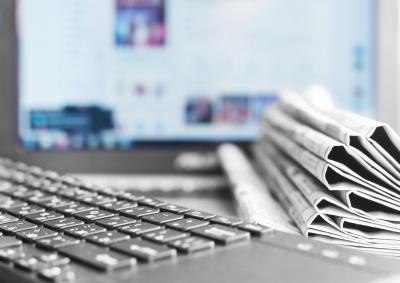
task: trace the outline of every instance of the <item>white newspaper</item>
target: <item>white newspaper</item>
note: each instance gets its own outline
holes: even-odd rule
[[[379,219],[384,219],[390,222],[400,224],[400,214],[399,216],[400,207],[396,204],[390,202],[390,201],[377,198],[375,194],[370,194],[364,191],[358,190],[352,190],[348,191],[343,191],[339,192],[341,198],[346,204],[350,208],[355,211],[361,212],[365,212],[365,210],[369,210],[367,214],[374,218]]]
[[[397,171],[399,178],[400,178],[400,157],[400,139],[393,129],[389,125],[359,115],[341,110],[336,108],[332,108],[324,111],[324,114],[339,122],[339,123],[365,137],[394,167]]]
[[[298,230],[291,224],[291,220],[282,208],[280,204],[273,198],[268,187],[258,175],[252,165],[244,154],[237,146],[230,144],[223,144],[218,148],[217,152],[223,168],[227,175],[241,215],[249,222],[264,225],[282,231],[290,233],[298,233]]]
[[[275,161],[286,174],[287,178],[296,186],[306,199],[310,202],[325,221],[332,226],[349,235],[363,237],[366,241],[386,239],[386,235],[393,235],[393,232],[400,232],[400,226],[377,219],[375,219],[363,211],[356,211],[346,205],[333,195],[318,181],[307,173],[298,165],[281,154],[271,146],[264,145],[261,150],[256,153],[261,156],[263,149],[267,153],[264,157]],[[347,228],[351,223],[367,227],[368,228],[356,235],[353,230]],[[376,230],[372,236],[368,232],[372,227]],[[398,240],[398,235],[396,234],[395,239]]]
[[[261,137],[254,147],[254,156],[262,171],[271,190],[287,209],[287,213],[293,218],[304,235],[383,255],[400,256],[400,138],[388,125],[331,107],[318,109],[310,105],[296,94],[286,94],[281,97],[276,105],[270,107],[264,112]]]
[[[326,186],[330,191],[347,192],[358,192],[357,196],[371,196],[377,202],[390,204],[393,209],[398,208],[400,214],[400,206],[399,199],[385,193],[385,188],[381,189],[372,185],[364,180],[355,177],[339,169],[300,146],[284,135],[272,127],[265,127],[267,129],[265,136],[285,153],[291,157],[310,173]],[[380,219],[386,221],[390,221],[392,216],[388,216],[383,212]]]
[[[286,92],[279,98],[278,106],[295,119],[344,144],[352,149],[363,159],[382,173],[382,169],[386,170],[387,174],[391,174],[396,180],[400,180],[400,154],[399,152],[400,142],[395,132],[388,126],[382,123],[365,118],[349,113],[345,116],[339,110],[332,108],[323,112],[319,111],[310,105],[296,93],[290,92]],[[394,146],[389,149],[385,149],[385,137],[389,137]]]
[[[297,143],[321,158],[334,165],[338,168],[345,172],[367,181],[383,190],[397,198],[400,198],[400,182],[379,165],[370,159],[366,162],[367,157],[362,159],[357,152],[353,150],[348,146],[304,124],[298,122],[276,107],[272,106],[265,111],[264,116],[265,121],[281,131],[288,137],[292,139]]]
[[[333,238],[347,239],[351,239],[351,237],[347,235],[330,219],[326,215],[320,214],[318,212],[311,203],[307,201],[305,197],[297,189],[293,183],[288,180],[284,174],[275,163],[270,160],[265,154],[256,148],[256,157],[260,163],[267,178],[268,186],[275,194],[282,203],[284,203],[288,214],[292,217],[299,228],[304,235],[307,235],[315,233],[323,233]]]

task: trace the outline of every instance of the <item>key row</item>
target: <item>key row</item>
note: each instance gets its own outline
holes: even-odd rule
[[[14,216],[6,214],[0,214],[0,231],[9,234],[16,234],[16,236],[27,240],[35,240],[46,237],[54,236],[61,232],[79,238],[88,237],[100,233],[104,233],[111,229],[116,230],[121,233],[127,234],[134,237],[141,236],[149,240],[164,244],[168,242],[189,236],[188,232],[216,241],[222,244],[226,244],[240,240],[245,240],[250,238],[250,233],[217,224],[210,224],[201,220],[185,218],[167,223],[166,227],[161,226],[151,223],[132,219],[121,216],[117,216],[100,220],[94,224],[86,224],[81,220],[71,217],[48,220],[42,220],[42,222],[35,224],[37,217],[32,218],[32,215],[27,215],[24,221]],[[98,244],[108,244],[111,240],[108,234],[104,237],[109,240],[97,240]],[[114,230],[114,236],[123,239],[125,238]],[[29,222],[29,217],[35,221]],[[45,227],[39,227],[42,223]],[[92,239],[96,243],[96,238]]]
[[[149,206],[155,208],[159,208],[163,211],[166,211],[178,213],[184,213],[195,218],[203,219],[214,218],[215,221],[221,224],[234,225],[242,221],[236,219],[232,219],[225,217],[217,217],[213,214],[198,211],[194,211],[187,208],[169,204],[163,201],[133,194],[130,192],[115,192],[113,196],[109,196],[83,190],[79,188],[69,188],[64,186],[51,192],[55,194],[65,198],[64,199],[56,198],[51,198],[52,195],[44,193],[40,191],[30,191],[26,188],[23,187],[16,190],[9,185],[9,191],[12,196],[24,199],[30,202],[46,204],[57,206],[64,204],[64,205],[72,203],[68,199],[76,200],[91,205],[100,206],[107,210],[116,211],[126,208],[130,208],[138,204]],[[0,185],[0,193],[8,193],[5,189],[2,190]],[[46,190],[46,187],[42,187],[42,190]],[[135,201],[135,203],[129,202],[130,201]],[[52,188],[55,186],[49,186]],[[85,209],[83,206],[81,209]]]
[[[70,265],[70,258],[53,251],[45,251],[37,248],[32,245],[24,244],[19,240],[8,236],[0,237],[0,261],[14,264],[15,267],[27,272],[35,272],[40,278],[56,282],[73,282],[75,278],[75,274]]]
[[[170,212],[160,212],[160,209],[143,206],[138,206],[137,204],[124,201],[118,201],[110,203],[102,209],[75,202],[68,202],[57,197],[55,197],[45,202],[35,202],[39,205],[28,205],[28,203],[22,201],[4,198],[0,199],[0,209],[4,210],[13,215],[23,216],[34,222],[42,222],[55,219],[62,218],[64,214],[71,215],[88,222],[111,217],[118,213],[135,219],[142,218],[146,221],[158,224],[163,224],[189,216],[197,219],[206,219],[211,222],[231,226],[243,225],[243,221],[227,217],[209,215],[205,215],[202,212],[189,210],[183,214],[177,214]],[[45,208],[54,209],[59,212],[50,211],[46,211]],[[195,222],[193,218],[186,222],[188,223]]]
[[[131,208],[138,204],[126,201],[129,200],[137,201],[139,204],[149,206],[155,208],[159,208],[164,211],[183,213],[194,218],[205,219],[213,218],[213,221],[217,223],[229,225],[236,225],[241,223],[242,221],[238,219],[234,219],[226,217],[218,217],[213,214],[198,211],[194,211],[187,208],[169,204],[163,201],[150,198],[146,198],[143,196],[138,196],[129,192],[121,192],[114,195],[123,200],[118,200],[117,198],[86,191],[79,188],[72,188],[65,190],[55,191],[54,193],[58,192],[59,195],[86,203],[87,204],[101,206],[108,210],[119,210],[127,208]],[[28,201],[34,202],[45,203],[49,201],[57,205],[70,203],[65,199],[62,200],[58,198],[54,199],[47,199],[48,195],[42,195],[38,192],[40,196],[22,195],[22,197],[29,197]],[[10,188],[13,196],[21,197],[21,193],[16,192]],[[80,207],[81,211],[89,208],[82,206],[84,207]],[[6,191],[2,192],[6,194]]]

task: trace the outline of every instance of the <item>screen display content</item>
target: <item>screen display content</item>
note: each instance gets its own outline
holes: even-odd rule
[[[284,88],[300,89],[314,83],[323,84],[329,89],[340,106],[364,114],[373,116],[375,111],[374,74],[374,50],[375,24],[373,0],[157,0],[43,0],[39,1],[19,0],[17,4],[18,66],[18,136],[21,147],[26,150],[88,150],[131,149],[141,145],[233,141],[253,141],[257,136],[263,108],[274,101]]]

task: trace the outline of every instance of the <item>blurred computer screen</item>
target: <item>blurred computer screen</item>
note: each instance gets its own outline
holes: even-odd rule
[[[262,108],[274,100],[283,88],[303,88],[310,84],[317,83],[324,85],[334,96],[336,103],[345,108],[368,115],[375,115],[374,75],[375,17],[373,0],[109,0],[100,1],[96,0],[17,0],[18,67],[18,129],[20,145],[27,150],[106,149],[130,149],[141,145],[193,143],[229,141],[251,141],[256,138]]]

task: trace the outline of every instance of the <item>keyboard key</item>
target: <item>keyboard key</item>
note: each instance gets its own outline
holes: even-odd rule
[[[104,204],[98,205],[102,208],[109,211],[116,212],[124,209],[133,207],[137,206],[137,203],[133,202],[132,202],[121,200],[118,201],[110,202]]]
[[[168,204],[164,206],[162,206],[161,210],[166,211],[177,213],[181,213],[189,211],[190,209],[185,207],[179,206],[172,204]]]
[[[22,241],[17,239],[13,237],[6,236],[2,236],[1,238],[0,236],[0,249],[9,248],[13,247],[13,248],[17,247],[21,247],[22,245]]]
[[[108,218],[97,220],[96,223],[97,224],[105,227],[111,229],[121,226],[137,222],[134,219],[123,216],[114,216]]]
[[[8,234],[13,234],[22,231],[32,229],[37,227],[37,225],[31,223],[26,221],[20,220],[19,221],[5,224],[0,225],[0,231],[1,231]]]
[[[152,198],[147,198],[147,197],[137,201],[139,204],[146,205],[152,207],[160,207],[165,205],[168,204],[164,201]]]
[[[23,216],[40,212],[44,212],[45,210],[44,208],[34,205],[29,205],[25,206],[7,209],[7,212],[13,215],[18,216]]]
[[[15,222],[19,220],[18,218],[7,214],[0,214],[0,225],[3,224],[9,223],[11,222]]]
[[[242,230],[250,232],[252,235],[257,236],[261,236],[264,234],[268,234],[273,232],[273,229],[270,228],[262,225],[249,223],[244,223],[239,225],[236,227]]]
[[[15,267],[25,270],[30,271],[35,271],[40,269],[41,268],[45,268],[45,265],[40,263],[41,262],[37,259],[33,257],[29,256],[25,257],[21,257],[15,260],[14,263]]]
[[[210,222],[219,224],[224,225],[231,226],[235,226],[240,224],[244,222],[240,219],[229,217],[221,216],[217,216],[210,219],[209,220]]]
[[[93,209],[95,210],[91,210],[78,213],[74,214],[74,217],[86,221],[92,221],[109,217],[113,216],[114,214],[108,211],[104,210]]]
[[[164,259],[174,257],[176,256],[176,250],[167,247],[163,245],[161,245],[144,240],[135,238],[137,239],[133,239],[116,243],[116,244],[111,245],[111,248],[118,251],[148,262],[152,262],[156,260]]]
[[[124,193],[128,193],[124,190],[120,190],[115,188],[105,187],[101,187],[91,184],[90,187],[95,188],[97,188],[93,190],[96,190],[100,192],[105,195],[113,197],[117,197],[124,194]]]
[[[137,222],[135,223],[118,227],[118,230],[121,232],[129,234],[133,236],[141,235],[141,234],[158,230],[162,228],[163,227],[152,224],[144,222]]]
[[[37,249],[35,252],[34,257],[38,259],[40,261],[44,263],[48,264],[52,266],[60,266],[65,265],[70,263],[70,259],[59,254],[55,252],[45,252],[41,250]]]
[[[209,222],[193,218],[185,218],[183,219],[167,223],[166,226],[172,228],[186,231],[200,227],[205,226],[209,224]]]
[[[52,197],[51,195],[38,190],[32,190],[28,192],[17,197],[25,201],[32,202],[39,201],[48,200]]]
[[[213,241],[198,237],[194,236],[190,237],[181,239],[170,242],[168,245],[184,253],[190,253],[198,251],[210,249],[214,248],[215,245]]]
[[[55,208],[57,211],[63,214],[67,214],[71,215],[82,212],[91,210],[95,209],[93,207],[83,204],[78,203],[74,203],[72,204]]]
[[[52,195],[44,192],[38,191],[36,194],[27,198],[25,198],[23,199],[32,203],[39,204],[50,201],[53,197]]]
[[[41,194],[43,192],[36,190],[29,190],[29,189],[25,192],[20,192],[13,195],[13,196],[23,200],[26,201],[27,201],[31,198],[37,197],[36,196]]]
[[[216,216],[217,215],[213,214],[196,210],[191,210],[189,211],[184,213],[185,215],[202,220],[209,219]]]
[[[88,204],[97,206],[103,204],[111,202],[116,201],[116,198],[108,196],[102,195],[96,195],[92,196],[87,196],[76,198],[80,201]]]
[[[26,183],[28,186],[38,190],[42,189],[42,188],[47,186],[51,186],[52,182],[46,179],[40,178],[38,178],[34,176],[31,175],[27,178]]]
[[[57,182],[50,185],[41,187],[41,189],[45,191],[50,193],[57,194],[63,190],[68,189],[69,187],[61,183]]]
[[[129,217],[139,218],[144,216],[154,214],[159,212],[159,209],[155,208],[151,208],[146,206],[139,206],[135,207],[121,210],[119,212],[124,215],[126,215]]]
[[[2,194],[6,194],[11,193],[14,189],[14,184],[10,182],[6,181],[0,180],[0,193]],[[0,171],[1,169],[3,167],[0,167]]]
[[[60,191],[58,194],[64,197],[75,199],[79,198],[80,197],[87,197],[96,195],[96,193],[81,189],[76,187],[77,188],[72,188]]]
[[[179,239],[184,238],[189,236],[189,234],[170,229],[166,228],[168,229],[163,229],[148,233],[142,235],[142,237],[147,239],[153,241],[161,243],[165,243]]]
[[[55,208],[59,207],[66,206],[73,204],[74,202],[70,200],[56,196],[54,196],[48,200],[42,201],[38,201],[37,204],[43,206],[47,208]]]
[[[71,283],[75,282],[75,278],[76,276],[74,271],[68,266],[52,266],[54,267],[50,267],[42,269],[38,272],[38,276],[46,281],[55,282]]]
[[[235,242],[241,241],[245,241],[250,239],[250,233],[240,230],[235,229],[225,226],[217,224],[212,224],[214,225],[209,225],[191,230],[191,233],[217,241],[218,243],[225,244],[229,244]]]
[[[69,187],[77,187],[82,185],[82,181],[76,177],[69,175],[61,175],[63,176],[59,176],[55,177],[56,179],[64,184]],[[57,175],[58,175],[57,173],[53,172],[54,175],[54,173]]]
[[[0,209],[7,209],[20,207],[28,205],[27,202],[22,201],[18,200],[6,199],[0,201]]]
[[[64,216],[56,212],[52,211],[44,211],[46,212],[41,212],[28,215],[25,218],[30,221],[34,223],[41,224],[48,221],[53,220],[59,219],[64,217]]]
[[[116,231],[108,231],[101,233],[97,234],[87,237],[86,240],[92,242],[96,244],[104,245],[108,245],[121,241],[130,239],[130,235],[120,233]]]
[[[37,271],[46,268],[57,266],[63,266],[69,264],[70,260],[69,258],[59,255],[54,252],[48,252],[37,249],[30,252],[26,255],[14,261],[15,265],[20,268],[31,271]]]
[[[0,203],[0,207],[2,207],[4,203],[7,203],[5,202],[9,201],[13,199],[10,197],[11,192],[12,193],[14,189],[13,187],[7,187],[7,188],[2,190],[0,187],[0,197],[1,195]]]
[[[65,218],[48,221],[49,222],[44,223],[45,226],[58,231],[68,228],[84,224],[84,222],[80,220],[76,219],[72,217],[67,217],[69,218]]]
[[[34,195],[35,194],[35,190],[31,190],[24,186],[19,186],[15,187],[14,191],[11,192],[10,195],[18,198],[26,196]]]
[[[2,261],[9,262],[21,257],[24,257],[25,255],[24,250],[21,248],[22,242],[21,245],[0,248],[0,260]]]
[[[41,177],[43,174],[44,170],[37,166],[28,166],[30,167],[26,168],[31,174]]]
[[[94,268],[102,270],[111,270],[121,268],[125,268],[133,266],[136,264],[136,260],[130,257],[116,252],[110,251],[92,244],[88,243],[82,243],[77,245],[76,245],[59,249],[61,253],[75,260],[88,265]]]
[[[123,200],[133,201],[135,202],[137,201],[145,198],[146,197],[142,195],[138,195],[131,192],[122,191],[120,192],[115,193],[116,197]]]
[[[70,237],[65,235],[59,235],[57,236],[51,237],[37,240],[35,243],[36,243],[36,245],[42,248],[49,249],[51,250],[56,249],[67,246],[75,245],[80,243],[81,241],[75,238]]]
[[[144,221],[150,222],[156,224],[162,224],[176,220],[182,219],[183,217],[183,215],[179,215],[174,213],[168,212],[162,212],[154,214],[146,216],[145,216],[141,219]]]
[[[33,229],[27,230],[19,232],[16,235],[17,237],[28,241],[32,241],[44,238],[55,236],[57,236],[58,233],[49,229],[45,228],[35,228]]]
[[[85,237],[89,236],[106,231],[106,229],[97,225],[93,224],[84,224],[86,225],[82,225],[65,229],[64,232],[73,236],[80,237]]]
[[[11,200],[11,198],[10,197],[5,195],[1,195],[1,190],[0,193],[0,203],[4,201]]]

